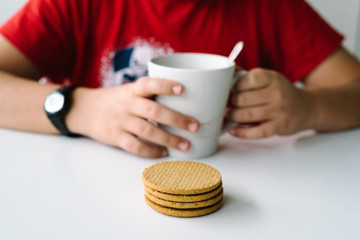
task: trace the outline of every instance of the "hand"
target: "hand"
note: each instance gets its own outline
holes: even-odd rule
[[[144,77],[139,79],[134,83],[129,83],[118,87],[110,88],[91,89],[79,88],[74,93],[74,104],[66,119],[69,129],[75,133],[79,133],[109,145],[119,147],[127,151],[140,156],[154,158],[168,155],[165,147],[175,148],[185,152],[190,148],[190,144],[187,140],[169,133],[161,129],[148,121],[151,120],[162,124],[180,128],[193,132],[196,132],[200,126],[197,120],[181,114],[167,108],[149,99],[150,96],[163,94],[170,95],[181,95],[183,91],[183,86],[173,81]]]
[[[273,135],[287,135],[295,133],[301,130],[307,129],[311,120],[311,105],[306,92],[297,88],[282,75],[275,71],[260,69],[254,69],[241,79],[235,87],[235,94],[232,100],[233,107],[229,111],[228,116],[229,120],[240,125],[229,129],[230,134],[242,138],[248,138],[252,139],[269,137]]]

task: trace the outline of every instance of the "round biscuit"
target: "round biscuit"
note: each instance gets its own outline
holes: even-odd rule
[[[207,207],[211,206],[220,201],[223,197],[223,193],[222,190],[219,194],[209,199],[203,201],[191,202],[182,202],[168,201],[154,196],[148,192],[145,192],[145,196],[150,200],[155,203],[165,207],[180,209],[195,209]]]
[[[205,164],[191,161],[169,161],[155,164],[145,169],[142,176],[144,185],[150,187],[151,189],[165,193],[174,194],[202,194],[216,189],[221,184],[221,175],[219,171]]]
[[[156,211],[166,215],[178,217],[196,217],[206,215],[214,212],[219,209],[222,205],[222,199],[218,202],[208,207],[195,209],[180,209],[165,207],[155,203],[145,197],[145,199],[148,205]]]
[[[170,194],[157,191],[148,187],[149,186],[143,186],[145,187],[145,191],[158,198],[160,198],[168,201],[183,202],[194,202],[203,201],[211,198],[219,194],[222,190],[222,185],[220,182],[220,185],[215,189],[209,192],[204,193],[200,194],[184,195],[174,194]]]

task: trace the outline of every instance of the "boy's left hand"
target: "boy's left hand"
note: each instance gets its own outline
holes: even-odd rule
[[[248,138],[252,139],[269,137],[273,135],[288,135],[310,128],[312,119],[311,108],[311,104],[308,94],[304,91],[297,88],[282,75],[278,72],[258,68],[250,71],[240,80],[235,87],[235,93],[232,99],[232,107],[228,114],[229,120],[240,125],[229,129],[230,134],[242,138]]]

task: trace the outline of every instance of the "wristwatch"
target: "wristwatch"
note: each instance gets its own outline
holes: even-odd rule
[[[65,123],[65,117],[69,110],[70,110],[72,97],[72,92],[79,86],[67,86],[56,90],[50,93],[46,98],[44,104],[44,109],[49,119],[56,128],[63,134],[67,136],[74,137],[80,136],[69,131]]]

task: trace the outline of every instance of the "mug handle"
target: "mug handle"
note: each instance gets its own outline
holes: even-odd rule
[[[234,76],[232,80],[232,87],[243,77],[248,73],[246,70],[239,70],[234,73]],[[223,127],[221,133],[221,135],[225,134],[228,130],[229,129],[232,127],[237,126],[237,124],[236,123],[228,122],[230,123],[226,123]]]
[[[233,86],[237,83],[239,79],[245,76],[248,72],[249,71],[243,70],[239,70],[235,72],[234,75],[232,82],[232,86]]]

